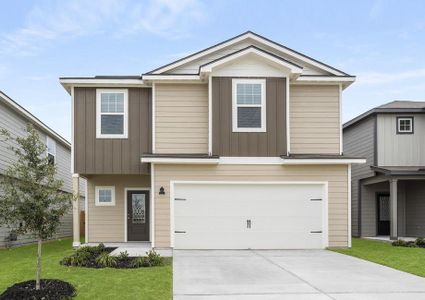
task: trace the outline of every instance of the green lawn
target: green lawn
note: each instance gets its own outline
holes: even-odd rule
[[[419,248],[395,247],[387,242],[358,239],[353,239],[352,245],[352,249],[330,249],[330,250],[344,254],[349,255],[370,261],[396,269],[420,276],[425,277],[425,249]]]
[[[69,255],[72,251],[70,239],[60,241],[48,242],[43,245],[42,264],[42,278],[51,278],[60,279],[69,282],[74,285],[77,291],[77,295],[76,299],[172,299],[172,267],[170,263],[162,267],[131,269],[94,269],[62,266],[58,263],[64,256]],[[0,250],[0,295],[8,287],[15,283],[27,280],[35,279],[36,245],[32,245],[8,250]]]

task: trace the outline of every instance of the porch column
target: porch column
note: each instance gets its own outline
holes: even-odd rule
[[[80,195],[80,178],[79,174],[74,174],[72,175],[73,185],[73,197],[72,201],[73,215],[73,247],[80,247],[80,209],[79,205]]]
[[[390,239],[393,240],[397,240],[398,238],[398,210],[397,212],[398,202],[397,198],[398,192],[398,180],[396,179],[390,179],[390,232]]]

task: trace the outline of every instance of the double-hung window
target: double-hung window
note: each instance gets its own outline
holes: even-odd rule
[[[397,133],[400,134],[413,134],[414,130],[413,125],[414,127],[413,117],[397,117]]]
[[[98,206],[114,206],[115,204],[115,187],[111,186],[96,186],[95,189],[95,205]]]
[[[47,136],[46,140],[47,152],[47,157],[50,164],[54,164],[56,160],[56,144],[55,140],[54,140],[48,136]]]
[[[264,79],[233,79],[232,84],[232,122],[233,132],[266,132],[266,102],[265,87],[266,83]]]
[[[97,138],[128,138],[128,90],[122,89],[98,89],[96,93],[96,126]]]

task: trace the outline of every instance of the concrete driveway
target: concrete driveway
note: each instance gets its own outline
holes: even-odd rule
[[[363,260],[325,250],[263,250],[221,251],[217,250],[195,251],[175,250],[173,268],[174,299],[206,299],[211,300],[236,299],[335,299],[383,299],[387,300],[398,299],[425,299],[425,279]]]

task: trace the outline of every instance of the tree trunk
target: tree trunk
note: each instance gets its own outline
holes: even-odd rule
[[[38,245],[37,260],[36,278],[36,290],[40,290],[40,286],[41,268],[41,255],[42,245],[42,241],[39,237],[38,241]]]

